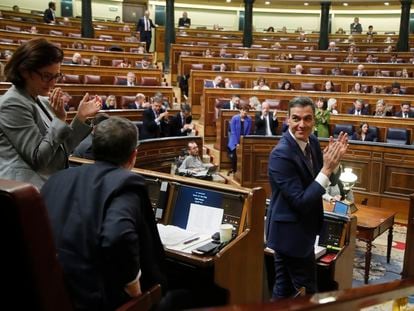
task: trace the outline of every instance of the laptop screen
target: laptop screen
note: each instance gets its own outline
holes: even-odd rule
[[[341,201],[335,201],[335,203],[333,211],[334,213],[342,215],[348,215],[349,205]]]

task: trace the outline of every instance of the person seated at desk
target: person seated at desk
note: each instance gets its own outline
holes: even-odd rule
[[[194,141],[190,141],[187,146],[187,148],[188,156],[186,157],[185,158],[181,164],[178,169],[178,173],[181,175],[192,176],[213,166],[215,166],[213,164],[209,163],[203,163],[199,155],[199,149],[197,143]]]
[[[353,104],[353,106],[352,108],[348,110],[348,114],[355,115],[368,115],[369,113],[367,106],[366,108],[362,99],[356,99]]]
[[[117,103],[116,97],[113,95],[109,95],[106,99],[102,107],[103,110],[109,110],[116,109],[118,108]]]
[[[362,122],[364,123],[361,123],[357,131],[352,134],[351,140],[368,141],[374,141],[374,136],[369,130],[369,124],[366,122]]]
[[[259,77],[256,83],[256,84],[253,89],[256,90],[270,90],[269,86],[266,83],[266,82],[265,78],[261,77]]]
[[[219,88],[223,87],[223,79],[221,75],[219,75],[215,77],[213,81],[209,80],[206,80],[204,83],[204,87],[211,88]]]
[[[375,111],[373,115],[377,117],[393,116],[392,115],[392,106],[387,106],[384,100],[383,99],[379,99],[376,103],[376,107]]]
[[[411,104],[408,102],[403,102],[401,105],[401,110],[395,114],[396,117],[405,118],[414,118],[414,113],[411,109]]]
[[[135,97],[135,101],[131,103],[128,103],[127,108],[130,109],[144,109],[149,107],[149,103],[147,103],[145,102],[146,98],[144,94],[140,93],[137,93]]]
[[[174,117],[171,118],[170,123],[170,136],[186,136],[191,134],[194,128],[194,125],[190,122],[192,122],[191,107],[187,104],[182,104],[181,107],[181,111],[177,113]]]
[[[92,143],[94,156],[97,162],[63,170],[49,178],[41,192],[48,211],[52,230],[55,236],[55,244],[58,252],[57,257],[62,266],[66,284],[76,310],[113,310],[157,284],[166,289],[166,279],[163,273],[164,252],[156,225],[144,178],[130,171],[134,166],[137,155],[136,147],[138,134],[136,126],[130,121],[119,117],[112,117],[99,124],[96,128]]]
[[[137,60],[136,64],[136,68],[141,69],[153,69],[154,67],[154,65],[150,62],[149,58],[145,57],[139,62]]]
[[[120,79],[119,79],[117,84],[120,85],[132,86],[136,86],[136,76],[134,72],[128,72],[126,78],[126,80]]]

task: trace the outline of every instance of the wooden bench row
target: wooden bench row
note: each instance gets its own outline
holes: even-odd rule
[[[391,208],[398,213],[397,218],[408,219],[409,196],[413,190],[414,180],[412,174],[412,168],[414,164],[414,148],[388,145],[383,143],[364,143],[351,141],[342,163],[343,167],[351,167],[358,178],[353,190],[355,199],[358,203],[368,199],[368,205]],[[279,137],[251,136],[244,136],[237,151],[238,159],[238,170],[234,177],[243,187],[264,187],[269,198],[271,193],[268,174],[268,161],[270,152],[279,141]],[[320,142],[322,149],[328,143],[326,139]]]
[[[304,90],[308,91],[315,90],[327,80],[331,80],[339,88],[341,92],[348,92],[357,81],[363,85],[372,88],[375,86],[390,87],[396,78],[382,77],[381,78],[371,77],[335,76],[311,75],[300,75],[277,73],[245,72],[230,72],[218,73],[213,71],[199,70],[192,70],[189,80],[189,99],[191,103],[193,114],[200,116],[202,103],[201,97],[204,87],[205,80],[213,80],[219,74],[224,78],[229,78],[233,83],[238,84],[241,88],[252,88],[259,77],[263,77],[267,82],[271,89],[278,89],[280,84],[289,80],[296,90]],[[399,79],[401,87],[405,88],[407,94],[412,94],[414,89],[414,80],[410,79]],[[239,89],[232,89],[236,95]],[[355,98],[358,98],[359,94],[354,94]],[[382,94],[377,94],[377,96],[382,96]]]
[[[331,115],[330,122],[330,126],[333,127],[337,124],[351,124],[356,130],[362,122],[367,122],[370,126],[374,126],[378,128],[379,142],[384,142],[388,128],[400,128],[407,129],[411,145],[414,141],[414,119],[388,118],[377,118],[370,116],[339,115]],[[216,141],[214,145],[215,149],[220,150],[220,168],[229,168],[231,164],[227,154],[228,130],[229,123],[231,119],[239,111],[222,110],[216,123]],[[282,134],[281,127],[287,116],[286,110],[277,113],[279,123],[278,134]],[[255,112],[249,112],[249,114],[253,120],[252,130],[251,134],[254,134],[254,118]]]
[[[142,54],[126,52],[106,51],[102,51],[85,49],[81,50],[71,47],[61,47],[64,53],[65,58],[72,58],[74,53],[80,53],[82,56],[85,65],[90,64],[90,59],[94,56],[98,57],[99,61],[99,65],[104,66],[115,66],[121,61],[126,59],[130,63],[134,65],[137,61],[141,61],[143,58],[147,58],[150,61],[154,61],[153,53],[146,53]],[[8,43],[0,42],[0,51],[4,51],[8,50],[14,52],[23,42],[22,40],[20,44],[16,43]]]
[[[278,50],[274,49],[244,48],[231,47],[226,49],[226,54],[231,58],[241,54],[246,50],[249,52],[249,57],[253,59],[269,60],[273,60],[280,57],[283,54],[292,56],[292,61],[302,61],[306,60],[314,62],[344,62],[348,54],[346,51],[337,51],[333,52],[324,50],[325,51],[317,50],[308,51],[302,50],[288,50],[284,49]],[[198,56],[202,56],[206,49],[205,46],[174,44],[172,43],[170,53],[172,76],[173,81],[175,81],[178,70],[178,63],[181,55]],[[372,52],[355,52],[353,56],[361,62],[365,62],[368,53],[373,55],[378,62],[383,63],[389,62],[392,54],[390,53],[372,51]],[[412,63],[413,54],[410,52],[398,52],[398,59],[405,63]],[[210,51],[216,56],[220,53],[220,47],[209,46]]]
[[[378,99],[384,99],[387,106],[392,106],[394,112],[399,111],[401,103],[414,101],[414,96],[387,95],[385,94],[363,94],[341,93],[334,92],[332,93],[323,92],[287,91],[280,90],[264,91],[245,89],[238,89],[240,90],[230,89],[204,88],[202,99],[200,123],[204,125],[204,136],[207,141],[216,140],[216,134],[217,122],[216,118],[217,112],[217,106],[219,106],[224,102],[228,102],[233,95],[237,94],[244,100],[248,102],[249,97],[256,96],[262,102],[266,100],[270,103],[272,109],[276,109],[279,111],[287,111],[289,101],[293,98],[299,96],[307,96],[311,98],[315,101],[321,97],[337,99],[337,110],[344,115],[351,108],[356,98],[361,99],[366,103],[370,105],[371,115],[375,110],[375,105]],[[388,117],[384,119],[390,119]]]
[[[220,64],[226,64],[226,71],[262,72],[283,73],[294,73],[295,65],[300,64],[304,69],[303,74],[333,75],[333,70],[339,68],[340,75],[352,75],[357,69],[357,64],[353,63],[331,62],[326,62],[302,60],[276,60],[254,59],[245,59],[229,58],[186,56],[182,55],[179,59],[177,76],[188,75],[192,69],[198,70],[202,69],[206,70],[219,71]],[[365,63],[363,60],[366,73],[369,76],[374,76],[379,69],[382,76],[391,76],[401,77],[403,68],[407,69],[411,76],[414,69],[414,65],[410,63]]]
[[[33,21],[32,22],[15,20],[13,19],[0,19],[0,28],[11,31],[20,32],[24,31],[29,33],[31,27],[35,26],[39,34],[46,34],[71,37],[77,38],[81,38],[81,32],[80,25],[49,24],[43,22]],[[95,38],[110,41],[114,40],[125,41],[132,36],[135,36],[135,26],[132,30],[130,27],[127,31],[123,30],[123,26],[119,25],[118,29],[109,29],[95,28],[94,31]]]
[[[1,10],[3,18],[22,21],[31,22],[40,22],[40,23],[44,22],[43,18],[43,14],[38,14],[21,12],[17,12],[9,10]],[[132,27],[136,24],[132,23],[120,23],[113,21],[109,21],[93,20],[92,23],[95,28],[108,29],[112,29],[117,30],[125,24],[130,25],[128,26]],[[64,24],[69,23],[70,25],[77,26],[80,30],[81,24],[81,19],[74,17],[62,17],[56,16],[57,24]]]
[[[92,50],[108,50],[112,47],[116,46],[122,48],[124,51],[129,52],[136,51],[139,45],[143,45],[138,42],[114,41],[110,41],[95,39],[79,38],[56,36],[44,34],[33,34],[18,32],[2,30],[0,28],[0,41],[7,43],[19,43],[24,42],[33,38],[44,38],[52,42],[60,44],[61,47],[67,48],[71,48],[74,42],[78,41],[88,46]]]
[[[166,100],[172,105],[174,98],[174,90],[170,87],[141,86],[133,87],[122,86],[104,85],[97,85],[93,84],[89,85],[65,84],[59,84],[55,85],[62,88],[62,90],[73,96],[69,104],[75,111],[79,103],[87,91],[91,95],[107,96],[112,95],[116,97],[118,105],[125,106],[129,103],[134,101],[137,93],[141,93],[145,95],[148,100],[158,92],[161,92]],[[0,94],[4,94],[11,85],[11,84],[3,81],[0,85]],[[121,113],[127,113],[132,115],[136,114],[138,110],[128,110]]]

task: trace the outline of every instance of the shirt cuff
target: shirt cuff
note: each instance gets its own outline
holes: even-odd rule
[[[318,183],[325,189],[329,186],[330,182],[329,178],[324,174],[320,172],[316,177],[315,180]]]

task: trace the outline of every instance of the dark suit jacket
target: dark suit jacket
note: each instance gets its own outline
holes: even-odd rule
[[[414,112],[412,111],[411,110],[408,114],[409,119],[410,118],[414,118]],[[395,116],[398,117],[402,117],[402,112],[400,111],[396,113]]]
[[[164,120],[161,121],[159,125],[158,126],[155,120],[155,115],[152,109],[150,108],[149,108],[143,111],[143,122],[142,133],[140,133],[140,138],[143,139],[148,139],[168,136],[169,129],[168,128],[169,124]],[[166,110],[162,109],[161,108],[160,113],[162,113]]]
[[[362,74],[362,76],[367,76],[367,72],[363,71]],[[354,76],[358,76],[358,72],[354,72],[353,75]]]
[[[189,27],[191,24],[191,20],[190,18],[184,19],[182,16],[180,19],[179,17],[178,27]]]
[[[128,109],[142,109],[142,107],[138,107],[138,108],[137,107],[135,103],[136,102],[131,102],[133,103],[128,103],[127,107]]]
[[[262,113],[261,112],[257,112],[255,116],[255,135],[266,135],[266,120],[261,118]],[[273,113],[268,113],[267,117],[272,135],[276,135],[276,130],[278,126],[278,119],[274,120],[273,117]]]
[[[76,309],[93,310],[112,310],[129,299],[122,288],[136,277],[140,268],[142,273],[140,281],[143,291],[158,283],[164,284],[162,269],[164,254],[145,184],[145,180],[139,175],[105,162],[97,162],[91,165],[85,165],[60,171],[49,179],[42,189],[42,193],[48,212],[58,254],[58,258],[63,268],[67,285]]]
[[[186,131],[182,132],[181,129],[182,129],[184,125],[182,122],[181,114],[180,112],[175,115],[175,116],[171,118],[169,123],[170,127],[170,136],[187,136],[189,132],[190,131]],[[192,121],[192,117],[191,115],[186,118],[185,119],[185,124],[190,124]]]
[[[358,24],[352,23],[350,26],[350,30],[351,34],[354,33],[362,33],[362,26],[359,22]]]
[[[368,115],[369,113],[368,114],[368,109],[364,107],[364,108],[361,109],[361,115]],[[355,107],[353,107],[348,110],[348,114],[350,114],[354,115],[355,113]]]
[[[374,137],[373,133],[368,132],[366,136],[364,141],[374,141]],[[357,132],[354,132],[352,135],[351,140],[362,140],[358,138],[358,136]]]
[[[323,166],[323,159],[321,149],[318,140],[314,135],[310,135],[310,145],[312,152],[314,170],[312,171],[305,156],[297,143],[287,130],[271,153],[269,159],[269,177],[272,190],[271,200],[267,215],[266,234],[268,247],[282,254],[294,257],[308,257],[314,250],[314,244],[316,236],[320,232],[323,222],[323,213],[322,196],[326,190],[318,183],[314,179]]]
[[[55,21],[53,14],[52,9],[49,8],[44,11],[44,15],[43,18],[45,23],[50,23]]]
[[[137,25],[137,29],[136,30],[141,33],[141,34],[145,32],[145,28],[144,17],[145,16],[141,17],[138,21]],[[151,19],[149,17],[149,21],[151,29],[156,27],[153,23]],[[150,31],[146,31],[149,33],[150,33]]]

